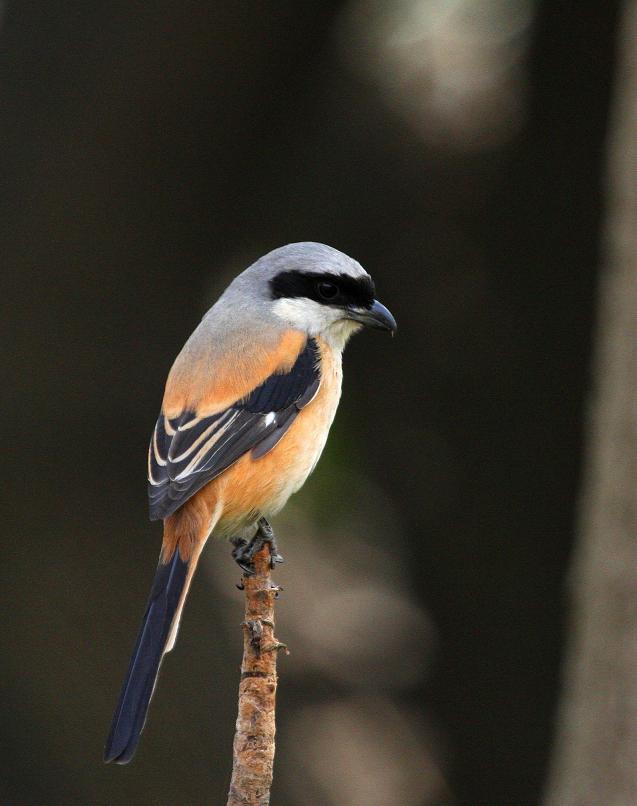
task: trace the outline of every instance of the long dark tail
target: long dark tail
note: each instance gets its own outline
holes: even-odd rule
[[[189,574],[189,565],[196,565],[196,558],[192,558],[190,563],[182,560],[177,548],[173,557],[167,564],[159,563],[143,620],[113,719],[104,754],[105,762],[115,761],[120,764],[127,764],[135,753],[144,725],[149,704],[155,685],[163,655],[172,647],[183,603],[194,567]]]

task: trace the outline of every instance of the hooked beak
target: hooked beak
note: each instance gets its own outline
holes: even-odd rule
[[[397,329],[397,324],[391,312],[381,303],[377,300],[374,300],[370,308],[348,308],[348,314],[347,318],[360,323],[367,327],[388,331],[393,335]]]

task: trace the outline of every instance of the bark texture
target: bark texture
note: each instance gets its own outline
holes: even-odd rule
[[[637,314],[637,48],[637,3],[632,0],[626,4],[621,38],[614,113],[611,124],[609,144],[609,174],[605,267],[601,279],[594,395],[589,432],[589,456],[580,510],[580,537],[572,571],[573,614],[555,754],[546,799],[547,806],[622,806],[637,803]]]
[[[275,707],[277,683],[276,669],[278,650],[286,648],[274,636],[274,602],[279,589],[272,581],[270,570],[270,551],[267,546],[256,554],[254,561],[256,573],[252,576],[243,578],[246,599],[244,629],[244,647],[239,694],[238,714],[233,747],[233,768],[227,806],[267,806],[270,802],[270,788],[272,783],[275,748]]]

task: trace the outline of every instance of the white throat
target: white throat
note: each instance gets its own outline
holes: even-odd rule
[[[351,335],[363,327],[360,323],[344,318],[339,310],[303,297],[277,299],[273,304],[273,311],[288,327],[305,331],[311,337],[319,336],[335,350],[342,351]]]

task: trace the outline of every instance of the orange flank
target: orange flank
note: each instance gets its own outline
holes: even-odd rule
[[[185,504],[164,520],[164,531],[161,558],[162,563],[167,563],[172,559],[175,549],[179,548],[181,559],[186,562],[190,560],[194,548],[206,541],[208,534],[208,526],[211,516],[211,512],[208,508],[208,499],[201,495],[205,488],[189,499]]]
[[[168,563],[178,545],[182,559],[189,559],[194,546],[206,540],[214,521],[217,533],[231,537],[248,524],[254,522],[262,515],[268,516],[279,511],[292,493],[299,489],[313,469],[321,453],[340,398],[342,369],[339,355],[317,338],[321,355],[321,383],[315,398],[301,411],[288,431],[269,453],[255,460],[250,453],[244,454],[237,462],[206,485],[165,521],[162,560]]]

